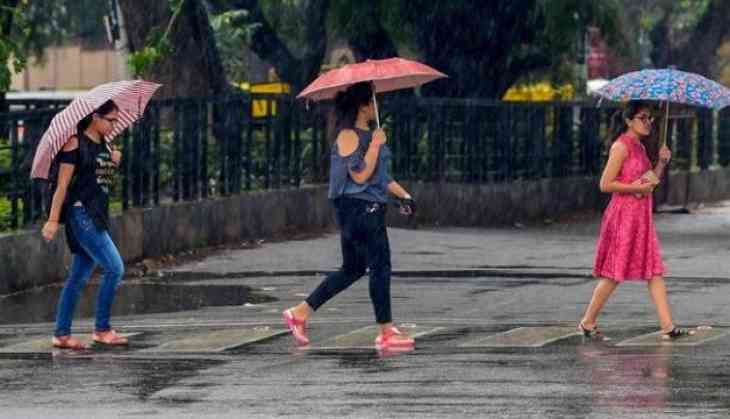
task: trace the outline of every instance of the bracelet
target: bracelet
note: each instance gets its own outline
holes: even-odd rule
[[[407,193],[406,193],[404,197],[402,198],[407,200],[409,199],[412,199],[411,195]]]

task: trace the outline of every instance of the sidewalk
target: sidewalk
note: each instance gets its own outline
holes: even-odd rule
[[[600,223],[600,214],[595,214],[574,222],[563,222],[548,226],[514,228],[468,229],[461,228],[389,229],[393,271],[408,271],[466,270],[484,268],[525,270],[535,272],[571,272],[589,275],[592,268],[596,240]],[[730,201],[705,207],[694,214],[657,214],[655,218],[669,277],[730,279]],[[336,233],[317,239],[263,244],[260,248],[240,250],[227,250],[198,262],[187,264],[168,270],[174,272],[229,274],[263,271],[323,271],[337,269],[341,261],[339,237]]]

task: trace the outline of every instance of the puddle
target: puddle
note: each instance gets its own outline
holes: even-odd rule
[[[195,310],[205,307],[256,304],[277,301],[272,297],[256,292],[250,287],[238,285],[186,285],[131,282],[122,284],[117,291],[112,313],[117,316],[141,314],[162,313]],[[51,286],[0,298],[0,324],[46,322],[54,322],[57,302],[62,288],[61,286]],[[94,310],[99,284],[91,283],[81,293],[74,318],[93,318]]]

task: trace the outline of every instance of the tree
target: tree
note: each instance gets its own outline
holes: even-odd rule
[[[334,0],[331,9],[329,26],[333,27],[335,33],[344,37],[353,51],[357,62],[369,59],[381,59],[399,55],[394,36],[404,34],[391,24],[390,19],[393,15],[393,2],[385,0],[375,0],[367,2],[344,0]]]
[[[327,39],[326,19],[329,8],[330,0],[269,0],[262,2],[255,0],[211,0],[210,4],[214,13],[221,13],[233,10],[246,10],[235,19],[234,24],[247,28],[250,33],[248,46],[258,57],[269,62],[275,67],[280,78],[292,85],[294,91],[300,90],[318,74],[326,51]],[[272,25],[264,10],[271,9],[274,16],[293,10],[298,16],[299,24],[289,26],[284,28]],[[297,33],[296,49],[291,48],[281,35],[283,29]]]
[[[181,96],[201,96],[225,94],[231,91],[220,59],[206,8],[202,0],[178,0],[174,1],[120,0],[119,4],[128,38],[128,48],[132,54],[131,63],[135,70],[136,75],[158,81],[163,84],[160,95],[164,97]]]
[[[660,9],[662,13],[650,29],[652,48],[651,58],[655,67],[666,67],[670,65],[675,65],[680,69],[713,77],[716,73],[717,52],[730,33],[730,27],[727,23],[730,19],[730,2],[722,0],[686,0],[682,2],[663,3]]]
[[[399,22],[411,31],[418,51],[425,62],[454,77],[427,85],[424,89],[425,94],[443,96],[500,98],[508,88],[525,76],[538,72],[548,72],[566,61],[574,61],[583,53],[580,49],[587,25],[599,26],[607,35],[616,32],[617,10],[614,1],[590,2],[575,0],[494,0],[487,3],[477,0],[464,0],[449,2],[433,2],[426,0],[404,0],[395,3]]]

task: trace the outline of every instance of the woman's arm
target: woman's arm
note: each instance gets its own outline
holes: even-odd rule
[[[378,129],[373,132],[373,137],[364,158],[365,166],[358,169],[356,168],[348,168],[351,177],[356,183],[361,184],[365,183],[372,175],[376,167],[381,146],[387,141],[384,131],[382,129]],[[341,157],[347,157],[356,152],[359,145],[359,141],[356,133],[351,130],[342,130],[337,139],[338,151]]]
[[[42,234],[45,240],[50,241],[54,238],[59,226],[61,209],[66,198],[68,187],[69,186],[75,170],[75,164],[61,163],[60,162],[56,189],[53,195],[49,217],[42,230]],[[72,139],[64,146],[63,151],[68,152],[72,151],[78,148],[78,140],[73,136]]]
[[[411,195],[397,182],[393,179],[392,181],[388,183],[388,188],[389,192],[399,198],[404,199],[411,199]]]
[[[609,158],[600,180],[600,190],[605,193],[634,193],[643,194],[650,193],[653,189],[655,185],[648,183],[635,182],[631,184],[627,184],[616,180],[622,165],[628,155],[628,151],[624,145],[616,141],[611,147],[609,154]]]
[[[653,170],[658,178],[662,177],[663,173],[671,158],[671,152],[669,148],[664,144],[659,151],[659,157],[658,161]]]

